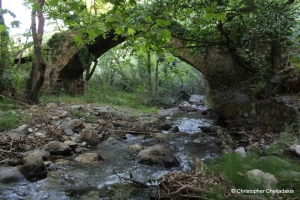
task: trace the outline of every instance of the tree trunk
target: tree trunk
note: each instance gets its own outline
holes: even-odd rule
[[[148,92],[151,96],[152,94],[152,85],[151,70],[151,56],[150,51],[147,51],[147,78]]]
[[[96,58],[94,61],[94,64],[91,71],[87,70],[86,72],[86,76],[85,80],[88,81],[89,81],[95,71],[96,67],[97,67],[98,61]]]
[[[42,57],[41,46],[43,37],[44,29],[44,23],[45,21],[42,10],[44,5],[44,0],[35,0],[34,4],[38,4],[41,8],[38,10],[32,9],[32,24],[31,26],[33,39],[35,56],[36,58],[33,62],[31,72],[29,90],[29,98],[32,102],[37,103],[38,101],[38,94],[44,82],[44,77],[46,69],[46,64]],[[36,28],[36,15],[38,18],[38,31]],[[39,73],[39,77],[38,79],[38,75]]]
[[[280,42],[274,41],[271,45],[270,56],[272,69],[276,69],[277,70],[281,68],[282,56],[282,52],[281,47],[279,43]]]
[[[159,93],[158,92],[158,69],[160,58],[158,58],[156,62],[155,75],[155,94]]]

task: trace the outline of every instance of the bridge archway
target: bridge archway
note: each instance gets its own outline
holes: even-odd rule
[[[203,74],[206,84],[206,95],[207,99],[215,110],[219,118],[231,124],[248,128],[260,127],[270,131],[280,131],[284,128],[284,124],[293,122],[298,117],[298,112],[285,104],[281,104],[274,100],[264,100],[258,101],[252,98],[247,87],[243,88],[245,80],[251,79],[251,74],[234,60],[230,54],[216,47],[208,48],[204,50],[194,51],[185,48],[181,41],[175,38],[171,38],[171,46],[177,50],[175,56],[198,70]],[[48,55],[48,62],[43,89],[47,91],[52,91],[58,88],[66,88],[75,94],[78,93],[85,93],[86,89],[86,84],[81,78],[84,71],[84,68],[80,60],[80,48],[73,45],[71,36],[64,32],[64,39]],[[84,46],[94,58],[98,58],[109,50],[125,41],[126,37],[116,36],[113,31],[107,33],[105,38],[101,35],[96,38],[94,43]],[[274,113],[275,108],[278,112]]]

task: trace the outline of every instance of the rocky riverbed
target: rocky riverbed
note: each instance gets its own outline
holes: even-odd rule
[[[270,133],[262,135],[260,130],[226,129],[214,124],[214,112],[205,108],[203,101],[203,97],[194,95],[190,100],[181,104],[176,108],[161,110],[159,114],[135,114],[133,110],[124,110],[102,105],[86,104],[47,103],[36,105],[22,111],[24,115],[29,115],[32,119],[32,123],[22,125],[14,129],[1,132],[0,151],[1,160],[0,175],[0,197],[12,199],[100,199],[108,199],[124,195],[129,198],[143,196],[139,199],[148,199],[158,194],[156,187],[150,187],[157,184],[157,179],[167,175],[159,181],[167,185],[169,179],[167,173],[174,172],[173,176],[179,178],[177,172],[195,172],[205,159],[218,156],[223,151],[224,153],[233,152],[233,149],[242,145],[248,150],[255,148],[264,148],[274,140],[274,134]],[[234,152],[246,157],[245,148],[239,147]],[[295,145],[290,147],[291,151],[299,154],[299,146]],[[196,184],[201,184],[207,177],[202,174],[202,178],[198,177]],[[195,180],[194,176],[181,175],[188,180]],[[214,176],[207,179],[219,182]],[[237,139],[233,141],[228,135],[229,133]],[[163,190],[168,191],[168,188],[163,188]]]

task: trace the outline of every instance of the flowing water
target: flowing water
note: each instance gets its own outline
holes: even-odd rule
[[[193,170],[193,162],[197,157],[203,160],[208,158],[215,157],[220,153],[220,149],[214,144],[210,137],[206,137],[204,145],[199,138],[201,131],[199,126],[208,126],[214,123],[212,120],[204,118],[199,112],[188,113],[180,112],[172,116],[171,120],[179,127],[180,133],[169,133],[165,132],[167,138],[163,139],[159,139],[152,137],[148,139],[143,139],[138,135],[126,134],[127,139],[119,142],[109,142],[105,141],[98,145],[97,150],[104,159],[104,162],[100,164],[79,164],[72,161],[66,164],[57,164],[52,166],[53,171],[50,171],[47,178],[36,182],[31,182],[23,181],[19,183],[7,184],[0,184],[0,199],[7,199],[11,200],[18,199],[26,199],[38,200],[43,199],[64,200],[83,199],[81,200],[104,199],[148,199],[153,191],[140,188],[128,183],[125,179],[131,177],[135,180],[141,182],[146,182],[150,185],[156,185],[155,180],[172,171],[179,172],[183,171],[186,172]],[[128,150],[127,146],[132,144],[140,144],[145,148],[156,144],[160,144],[171,150],[180,162],[179,167],[168,168],[138,164],[135,160],[135,155]]]

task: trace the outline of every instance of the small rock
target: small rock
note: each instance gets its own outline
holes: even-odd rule
[[[46,134],[41,132],[37,132],[33,134],[36,136],[42,138],[46,138]]]
[[[14,167],[1,167],[0,170],[0,183],[7,184],[15,182],[19,182],[20,181],[25,180],[25,177],[21,174],[19,170],[18,170]]]
[[[60,118],[64,118],[68,116],[69,112],[68,114],[68,111],[63,111],[59,116]]]
[[[83,163],[99,163],[103,161],[103,159],[100,155],[99,153],[84,153],[86,154],[82,154],[75,158],[75,162],[76,161]]]
[[[172,128],[173,123],[171,121],[167,120],[166,121],[158,125],[160,126],[156,127],[160,130],[166,130],[166,131]]]
[[[166,134],[162,133],[154,133],[155,138],[160,139],[166,139],[168,136]]]
[[[168,168],[172,167],[176,167],[180,165],[178,160],[176,158],[171,152],[171,151],[165,148],[164,146],[160,145],[155,145],[153,146],[143,150],[138,153],[137,158],[138,162],[142,164],[154,165],[158,165],[163,166]]]
[[[69,127],[68,122],[62,122],[61,126],[66,135],[68,135],[69,136],[74,134],[73,130]]]
[[[47,170],[42,158],[40,156],[31,154],[31,155],[28,156],[23,158],[24,165],[20,166],[19,169],[22,174],[30,181],[37,181],[43,179],[47,177]]]
[[[71,148],[71,149],[75,150],[73,149],[77,148],[78,144],[77,142],[71,141],[64,141],[64,143],[69,145]]]
[[[300,145],[298,145],[294,144],[296,145],[291,145],[289,148],[289,150],[295,153],[299,156],[300,156]]]
[[[99,142],[98,138],[98,134],[95,130],[91,129],[82,129],[80,135],[80,140],[86,142],[91,145],[94,145],[98,143]]]
[[[28,151],[24,153],[23,152],[23,157],[26,157],[30,155],[36,155],[41,157],[44,161],[49,160],[50,156],[50,152],[42,150],[30,150],[32,151]]]
[[[46,107],[49,108],[57,108],[58,107],[56,103],[48,103]]]
[[[56,164],[64,164],[69,163],[69,160],[64,159],[60,158],[58,159],[57,159],[53,162]]]
[[[57,141],[52,141],[50,142],[46,145],[45,146],[44,150],[47,151],[48,151],[52,154],[61,155],[69,155],[71,153],[71,149],[68,144],[65,144],[61,142]]]
[[[226,154],[234,152],[233,151],[231,147],[227,147],[224,149],[222,149],[222,153]]]
[[[143,147],[139,144],[134,144],[132,145],[128,145],[127,148],[128,149],[133,153],[136,154],[140,152],[142,149],[143,151]]]
[[[240,147],[236,149],[235,148],[234,152],[242,156],[242,157],[246,157],[245,147],[244,149],[244,147]]]
[[[32,128],[28,128],[28,132],[31,133],[33,132],[33,129]]]
[[[71,109],[77,109],[78,110],[82,108],[82,106],[78,105],[75,105],[71,106]]]
[[[250,180],[256,183],[261,184],[263,185],[264,189],[275,189],[278,181],[276,180],[275,176],[269,173],[266,173],[260,170],[256,169],[249,171],[246,174]]]
[[[82,142],[80,146],[84,147],[85,146],[88,144],[86,142]]]
[[[53,163],[50,161],[44,161],[45,166],[48,167]]]
[[[54,116],[53,115],[52,120],[59,120],[60,119],[59,116]]]
[[[120,142],[114,137],[108,137],[106,141],[114,143],[116,142]]]
[[[28,132],[29,125],[21,125],[21,126],[17,128],[17,131],[23,134],[27,134]]]
[[[22,138],[26,137],[26,134],[20,132],[16,129],[14,129],[10,130],[7,134],[8,136],[16,138]]]
[[[173,126],[169,131],[172,133],[178,133],[179,131],[179,130],[178,126]]]

